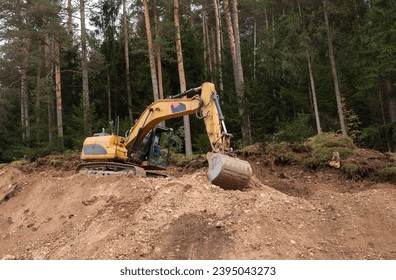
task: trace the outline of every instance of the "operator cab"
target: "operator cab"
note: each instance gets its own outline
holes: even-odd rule
[[[170,147],[172,143],[173,135],[173,129],[165,127],[157,126],[146,136],[141,145],[140,151],[142,163],[150,169],[165,169],[169,166]]]

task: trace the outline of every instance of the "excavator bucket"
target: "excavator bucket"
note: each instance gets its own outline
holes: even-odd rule
[[[244,188],[249,182],[252,175],[252,169],[249,163],[246,161],[235,158],[222,154],[209,152],[206,156],[209,164],[208,179],[214,184],[224,189],[235,190],[239,190]]]

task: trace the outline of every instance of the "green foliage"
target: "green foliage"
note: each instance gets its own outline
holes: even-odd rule
[[[288,164],[288,165],[299,162],[301,160],[301,156],[294,152],[293,147],[293,146],[286,142],[282,142],[278,143],[272,143],[266,146],[264,151],[266,152],[264,153],[270,154],[273,158],[274,156],[274,163],[279,164]]]
[[[396,131],[396,124],[387,124],[383,125],[371,125],[366,127],[362,129],[359,140],[362,146],[381,151],[389,151],[391,146],[395,145],[396,140],[393,136]]]
[[[171,148],[171,151],[174,153],[183,153],[184,141],[184,127],[182,126],[175,132]]]
[[[331,133],[323,133],[315,136],[309,139],[308,138],[307,145],[308,145],[312,147],[312,149],[319,149],[323,147],[343,147],[351,149],[355,149],[356,148],[353,142],[350,138],[346,137],[343,137],[337,134]]]
[[[277,141],[300,142],[304,141],[308,138],[313,136],[315,133],[313,129],[311,128],[309,123],[310,119],[310,115],[299,114],[297,118],[293,121],[284,125],[274,136],[275,140]]]
[[[170,158],[170,162],[173,164],[177,166],[181,166],[182,167],[187,165],[194,161],[206,162],[206,158],[204,154],[197,154],[189,156],[185,156],[184,154],[180,153],[173,153],[173,151]]]
[[[368,169],[366,168],[361,168],[358,164],[352,163],[344,163],[343,165],[342,163],[341,169],[346,176],[351,179],[360,179],[368,175]]]
[[[386,178],[387,180],[396,181],[396,166],[392,166],[390,167],[386,167],[379,170],[379,174]]]
[[[56,154],[62,151],[57,147],[55,146],[38,146],[40,147],[29,148],[25,148],[24,151],[24,159],[25,159],[31,162],[32,161],[34,161],[39,158],[42,157],[53,154]]]
[[[265,1],[239,2],[242,63],[243,67],[245,98],[238,101],[235,92],[234,76],[228,37],[223,29],[222,63],[224,92],[220,92],[212,49],[212,76],[209,72],[209,49],[205,62],[202,32],[202,6],[208,16],[209,31],[215,30],[212,2],[184,2],[180,4],[181,31],[187,88],[198,86],[206,80],[215,82],[219,93],[228,131],[234,135],[232,148],[243,148],[238,103],[245,104],[250,118],[254,141],[301,142],[315,134],[307,58],[309,54],[313,73],[321,122],[324,131],[337,131],[339,126],[323,18],[323,6],[321,1]],[[24,1],[2,0],[0,15],[3,28],[0,32],[0,147],[0,163],[25,157],[32,158],[59,151],[55,144],[49,144],[48,130],[56,133],[56,127],[48,124],[48,101],[55,102],[55,88],[52,82],[45,79],[48,74],[45,68],[44,35],[58,36],[61,42],[62,98],[65,149],[80,150],[85,137],[84,132],[81,86],[80,47],[76,29],[73,36],[67,33],[63,19],[64,10],[59,1],[41,0],[28,5]],[[396,146],[396,124],[390,122],[390,105],[395,93],[396,54],[396,24],[395,1],[374,0],[370,1],[330,1],[328,9],[340,84],[345,103],[349,135],[357,145],[383,151],[393,151]],[[92,114],[91,123],[94,133],[108,127],[108,120],[120,117],[120,135],[131,127],[128,112],[125,75],[124,46],[120,9],[121,1],[101,1],[87,6],[87,16],[96,29],[89,34],[89,90]],[[129,48],[133,115],[136,119],[153,100],[145,27],[141,1],[132,1],[128,10],[130,39]],[[180,89],[175,47],[172,3],[168,1],[157,1],[160,23],[160,38],[154,38],[154,43],[161,45],[162,70],[165,96],[178,93]],[[25,141],[22,136],[20,97],[21,67],[24,55],[23,40],[28,33],[32,35],[29,53],[28,84],[31,139]],[[325,163],[335,148],[345,157],[353,148],[350,139],[333,142],[333,139],[309,141],[313,156],[305,162],[312,167]],[[194,152],[204,152],[210,149],[201,121],[190,117]],[[183,152],[184,142],[182,118],[166,122],[177,132],[174,151]],[[274,144],[279,152],[278,162],[295,162],[297,151],[283,144]],[[253,47],[254,23],[257,28],[257,45]],[[111,96],[108,104],[108,89]],[[112,113],[108,117],[109,105]],[[210,44],[214,40],[210,34]]]
[[[209,139],[206,133],[199,133],[193,140],[193,141],[192,145],[194,149],[200,153],[205,153],[210,151],[211,149],[211,147]]]
[[[310,157],[304,160],[304,165],[305,165],[312,168],[316,168],[320,166],[326,165],[332,158],[333,152],[339,152],[340,156],[341,159],[345,159],[347,158],[353,154],[353,150],[349,148],[343,147],[323,147],[314,149],[313,150]]]
[[[306,143],[312,150],[310,157],[304,160],[304,164],[309,167],[314,168],[325,165],[327,163],[332,159],[333,152],[338,152],[341,159],[345,159],[352,155],[353,151],[356,147],[351,139],[347,137],[342,137],[336,134],[330,133],[323,133],[309,139]]]
[[[345,118],[346,118],[348,134],[349,136],[355,143],[359,141],[360,133],[361,135],[360,127],[362,123],[361,122],[358,115],[355,113],[353,109],[348,109],[350,110],[345,110]]]
[[[374,178],[381,181],[396,181],[396,166],[377,166],[374,164],[360,164],[347,162],[342,164],[341,169],[346,176],[351,179],[358,180],[369,177]]]

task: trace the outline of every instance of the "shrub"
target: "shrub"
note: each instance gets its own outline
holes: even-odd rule
[[[306,139],[315,135],[315,131],[311,128],[309,123],[310,115],[303,114],[299,114],[297,118],[292,122],[287,124],[280,130],[274,135],[276,141],[285,141],[293,143],[294,142],[302,142],[306,140]]]

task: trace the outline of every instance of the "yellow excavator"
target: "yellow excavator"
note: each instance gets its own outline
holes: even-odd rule
[[[213,151],[207,153],[206,157],[209,163],[208,178],[212,183],[226,189],[241,189],[247,185],[252,175],[252,168],[248,162],[228,155],[232,150],[230,144],[231,134],[227,132],[217,93],[214,84],[207,82],[198,87],[193,88],[182,93],[163,99],[157,100],[147,107],[131,129],[127,131],[125,137],[103,132],[95,134],[91,137],[87,137],[84,142],[81,155],[82,164],[77,167],[78,172],[106,175],[116,172],[127,172],[143,176],[160,176],[160,174],[151,171],[167,169],[170,152],[170,147],[173,140],[171,128],[159,126],[162,121],[193,114],[204,120],[207,133]]]

